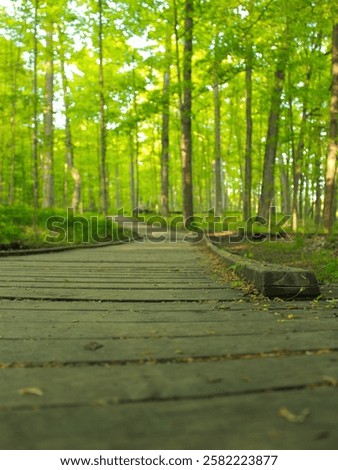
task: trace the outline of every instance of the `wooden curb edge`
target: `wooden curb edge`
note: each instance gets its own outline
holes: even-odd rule
[[[268,263],[263,263],[256,260],[247,259],[219,248],[205,235],[204,239],[208,248],[212,250],[227,266],[232,268],[236,274],[243,278],[253,285],[259,292],[268,297],[273,298],[279,297],[279,298],[308,299],[317,297],[321,294],[318,282],[314,273],[310,271],[297,268]]]

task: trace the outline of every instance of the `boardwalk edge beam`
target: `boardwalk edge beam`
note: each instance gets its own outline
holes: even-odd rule
[[[318,282],[314,273],[303,269],[267,263],[263,263],[256,260],[248,259],[221,249],[211,242],[209,238],[205,236],[205,241],[207,245],[227,266],[232,268],[236,274],[243,278],[254,286],[259,292],[268,297],[291,298],[317,298],[320,294],[320,290]]]

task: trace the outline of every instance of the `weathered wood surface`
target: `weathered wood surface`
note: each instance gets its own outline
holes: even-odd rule
[[[338,352],[328,352],[320,355],[311,355],[288,357],[259,357],[243,358],[241,365],[241,375],[237,374],[238,362],[232,359],[224,360],[215,356],[211,362],[160,363],[137,367],[132,364],[127,364],[123,367],[107,364],[103,367],[95,363],[92,367],[60,366],[56,364],[50,368],[32,367],[7,368],[3,370],[2,401],[0,409],[29,409],[34,402],[42,408],[61,406],[65,404],[90,405],[100,400],[119,403],[150,401],[155,399],[162,400],[225,396],[261,392],[270,392],[285,389],[296,390],[308,387],[324,388],[330,378],[337,373]],[[35,384],[45,393],[40,397],[19,394],[23,384]],[[88,386],[88,373],[93,382],[99,384],[99,390]],[[324,366],[326,375],[322,375]]]
[[[333,449],[338,445],[338,428],[336,416],[338,371],[338,305],[335,286],[326,288],[326,299],[317,301],[274,301],[246,294],[231,285],[232,281],[223,277],[224,269],[200,247],[181,242],[169,244],[149,242],[85,250],[0,259],[0,449]],[[280,415],[281,408],[286,408],[296,416],[307,410],[303,423],[292,423]]]
[[[4,448],[11,448],[14,441],[17,448],[44,449],[187,449],[296,449],[337,449],[337,423],[336,414],[333,410],[337,400],[337,390],[323,389],[317,391],[307,390],[257,393],[235,396],[195,399],[161,401],[156,399],[149,402],[125,404],[118,404],[113,401],[108,405],[98,403],[90,406],[65,406],[46,409],[32,408],[31,410],[3,411],[0,431]],[[307,408],[313,412],[304,423],[298,424],[287,422],[278,415],[278,411],[282,406],[297,412]]]
[[[17,321],[4,321],[1,328],[1,339],[33,339],[37,337],[41,340],[58,339],[115,339],[150,338],[203,337],[207,336],[220,337],[225,341],[234,336],[257,336],[257,322],[260,327],[261,337],[293,333],[303,334],[308,333],[317,333],[332,331],[334,336],[338,331],[338,321],[334,318],[324,322],[304,319],[300,321],[277,319],[273,323],[270,318],[243,318],[231,323],[222,320],[216,321],[190,322],[191,329],[185,328],[182,332],[182,322],[165,321],[157,322],[128,321],[125,315],[125,322],[111,322],[105,317],[95,320],[95,313],[91,321],[90,330],[88,326],[88,317],[86,323],[76,320],[65,322],[45,322],[43,329],[37,336],[36,320],[27,324],[24,330],[18,330]]]

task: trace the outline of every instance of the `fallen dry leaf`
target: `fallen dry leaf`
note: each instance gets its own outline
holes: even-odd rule
[[[288,408],[282,406],[279,410],[278,415],[286,420],[291,423],[295,423],[300,424],[298,423],[303,423],[310,414],[310,410],[308,409],[303,409],[301,413],[297,415],[291,412]]]
[[[102,399],[96,399],[98,400],[93,400],[92,404],[95,406],[105,406],[107,405],[107,401]]]
[[[23,388],[19,390],[20,395],[30,395],[43,396],[44,394],[43,390],[39,388],[35,387],[26,387],[28,388]]]
[[[213,384],[214,383],[218,383],[222,382],[223,379],[221,378],[208,378],[207,381],[207,383]]]
[[[323,375],[322,380],[323,378],[323,381],[329,385],[336,387],[338,384],[338,383],[337,379],[331,376]]]
[[[85,351],[86,350],[95,351],[103,347],[103,345],[99,343],[95,342],[91,342],[84,346]]]

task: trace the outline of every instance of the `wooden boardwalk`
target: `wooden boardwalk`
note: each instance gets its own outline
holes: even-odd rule
[[[58,253],[0,259],[0,449],[338,449],[337,391],[338,371],[338,302],[329,299],[317,302],[273,301],[247,295],[229,284],[222,276],[220,264],[200,246],[186,243],[152,243],[148,241],[86,250],[82,249]]]

